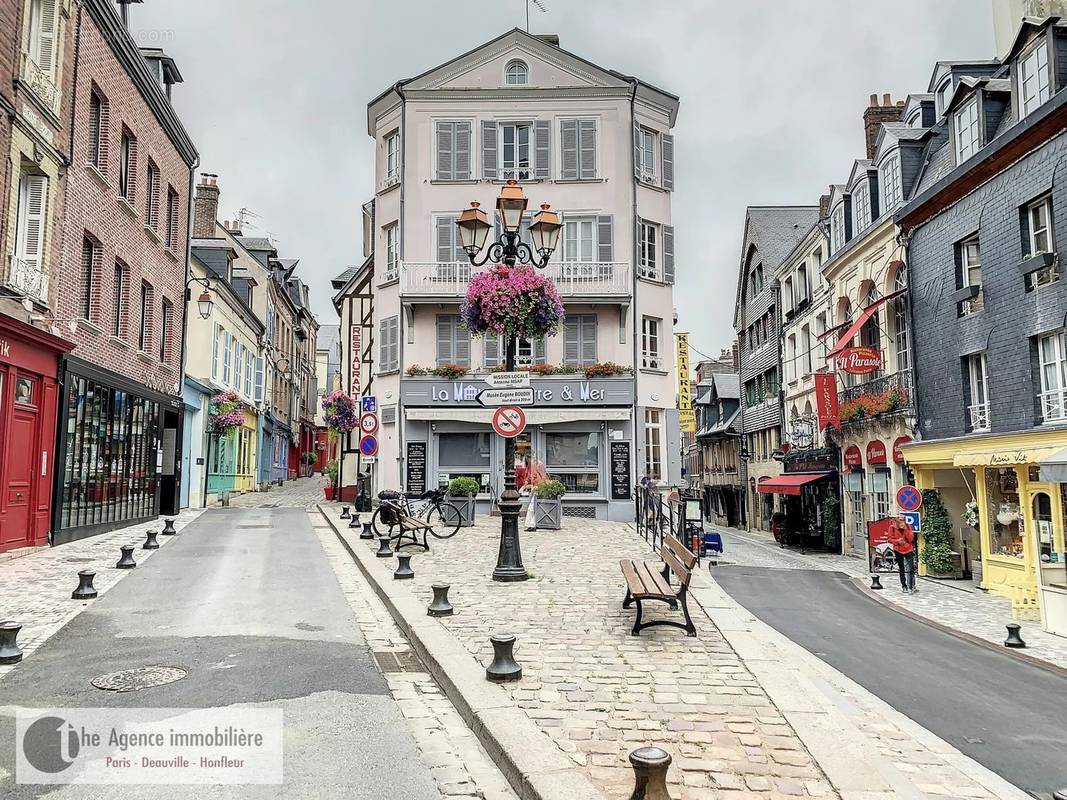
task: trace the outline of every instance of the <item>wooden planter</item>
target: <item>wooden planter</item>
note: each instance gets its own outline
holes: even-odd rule
[[[445,501],[451,504],[458,510],[460,518],[459,523],[461,527],[469,527],[474,525],[475,515],[475,508],[476,498],[472,496],[447,496]],[[451,523],[453,521],[446,518],[445,522]]]
[[[537,529],[559,530],[561,526],[562,510],[562,502],[559,498],[554,500],[546,499],[540,499],[535,497],[531,500],[534,504],[534,521]]]

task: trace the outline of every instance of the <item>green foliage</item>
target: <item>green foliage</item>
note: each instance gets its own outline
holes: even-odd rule
[[[332,484],[336,482],[339,471],[339,466],[337,460],[329,460],[324,469],[325,474],[328,476]]]
[[[448,485],[448,494],[453,497],[471,497],[477,495],[480,487],[477,480],[468,476],[453,478]]]
[[[543,500],[559,500],[566,492],[566,488],[563,483],[557,480],[552,479],[543,481],[534,487],[534,493],[537,498]]]
[[[951,573],[955,570],[952,555],[953,532],[951,520],[937,490],[923,490],[922,523],[921,530],[924,540],[924,545],[921,555],[922,561],[931,572],[942,574]]]
[[[302,454],[301,458],[303,463],[311,465],[317,463],[318,459],[317,453],[309,451]]]
[[[828,546],[836,546],[840,527],[840,508],[838,500],[836,496],[830,496],[824,500],[821,508],[823,537],[824,544]]]

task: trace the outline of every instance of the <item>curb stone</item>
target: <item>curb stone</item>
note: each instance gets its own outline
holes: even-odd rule
[[[511,699],[506,690],[484,680],[484,668],[440,622],[426,615],[424,605],[406,589],[396,587],[371,567],[378,562],[368,548],[352,542],[319,503],[317,508],[337,536],[430,673],[480,742],[521,800],[607,800],[603,795],[568,757],[555,746]],[[387,591],[386,585],[395,590],[395,597]]]

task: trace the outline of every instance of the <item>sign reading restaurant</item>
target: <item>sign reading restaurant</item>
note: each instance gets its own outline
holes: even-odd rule
[[[534,405],[554,407],[597,406],[631,406],[634,401],[634,387],[632,377],[587,379],[583,377],[572,378],[531,378]],[[481,379],[459,380],[454,381],[428,378],[406,378],[401,380],[401,402],[407,406],[479,406],[478,393],[488,388],[488,384]]]

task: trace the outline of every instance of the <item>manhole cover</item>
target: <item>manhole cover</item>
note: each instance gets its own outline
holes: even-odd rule
[[[415,654],[410,651],[391,652],[383,651],[376,651],[372,654],[381,672],[386,673],[411,672],[424,672],[425,669]]]
[[[187,675],[187,671],[181,668],[165,666],[148,666],[102,675],[92,679],[91,684],[98,689],[120,692],[126,692],[161,686],[181,680]]]

